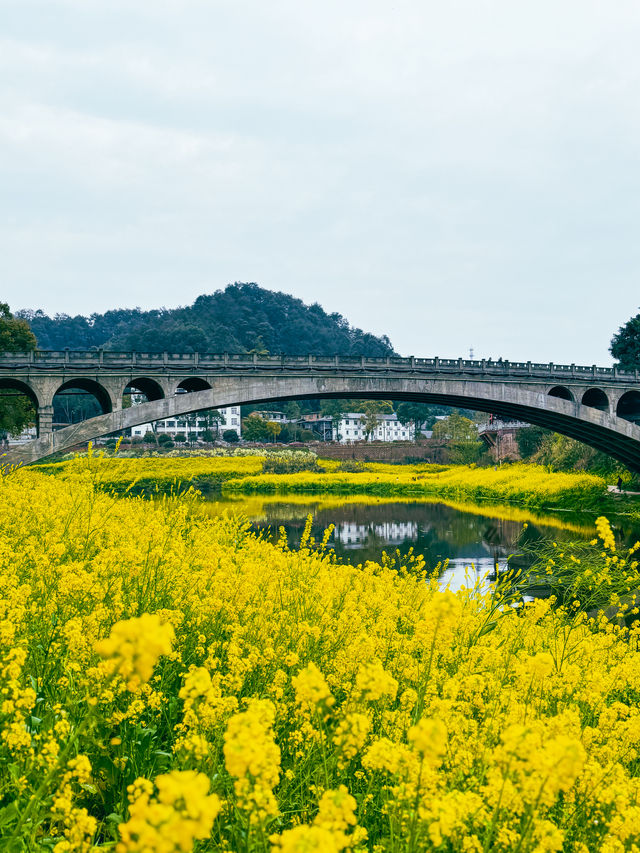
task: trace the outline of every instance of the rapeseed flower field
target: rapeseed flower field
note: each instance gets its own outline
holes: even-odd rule
[[[165,491],[179,484],[201,488],[218,488],[229,494],[325,494],[423,498],[433,496],[455,500],[478,500],[517,504],[534,507],[557,507],[581,509],[598,505],[606,493],[606,482],[601,476],[585,473],[551,473],[540,466],[521,463],[487,468],[459,465],[446,466],[426,464],[400,465],[364,463],[360,472],[343,472],[336,460],[318,460],[319,470],[290,473],[264,473],[266,457],[307,457],[315,461],[316,455],[289,451],[273,454],[251,451],[230,455],[204,455],[165,457],[151,456],[136,458],[92,458],[102,486],[117,491]],[[40,471],[62,478],[72,477],[83,466],[86,456],[66,461],[38,466]]]
[[[111,458],[97,455],[91,457],[94,470],[99,473],[101,486],[117,492],[166,491],[181,484],[188,486],[192,484],[200,488],[220,487],[226,480],[261,473],[265,456],[253,453],[240,455],[193,456],[185,457],[152,456],[139,458]],[[45,463],[38,466],[39,471],[61,478],[74,477],[77,471],[83,468],[87,457],[79,456],[73,459],[61,462]]]
[[[549,569],[572,568],[582,589],[603,591],[617,578],[615,603],[626,620],[589,614],[572,600],[560,608],[550,599],[515,604],[505,585],[451,592],[426,579],[420,559],[356,567],[336,563],[321,543],[305,538],[297,551],[256,538],[241,518],[193,512],[194,493],[153,500],[114,496],[104,489],[106,462],[87,458],[58,478],[27,468],[0,479],[0,849],[10,851],[178,853],[182,851],[426,851],[616,852],[640,850],[640,630],[619,598],[621,588],[632,602],[638,575],[634,553],[618,553],[607,520],[601,518],[588,558],[579,564],[557,552]]]
[[[306,493],[363,494],[387,496],[437,496],[446,498],[503,501],[536,507],[553,506],[584,508],[598,503],[606,490],[605,480],[597,475],[582,473],[550,473],[538,465],[514,464],[495,469],[453,465],[443,470],[433,470],[427,465],[367,465],[364,471],[355,473],[332,472],[329,477],[324,473],[306,472],[278,475],[267,474],[243,476],[226,481],[223,486],[225,492],[260,493]]]

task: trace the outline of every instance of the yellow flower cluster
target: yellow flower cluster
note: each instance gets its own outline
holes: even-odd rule
[[[174,630],[170,623],[163,624],[158,614],[145,614],[139,617],[115,622],[108,638],[98,641],[95,645],[95,650],[106,660],[105,671],[111,673],[117,673],[126,681],[128,691],[135,691],[151,678],[155,666],[160,656],[167,655],[171,652]]]
[[[596,527],[599,537],[602,541],[604,548],[614,553],[616,549],[615,544],[615,538],[611,528],[611,526],[607,518],[603,516],[596,518]]]
[[[316,665],[312,662],[297,675],[292,678],[292,683],[295,693],[297,704],[303,708],[313,712],[322,705],[331,706],[335,701],[324,677]]]
[[[349,793],[345,786],[341,785],[338,789],[326,791],[322,796],[319,803],[318,812],[311,824],[298,826],[272,838],[274,853],[339,853],[344,850],[349,850],[365,841],[367,836],[366,830],[356,826],[356,801]]]
[[[280,764],[280,750],[274,739],[272,727],[275,719],[275,709],[272,703],[267,700],[252,699],[245,712],[236,714],[229,720],[224,737],[224,755],[227,772],[236,779],[234,786],[238,807],[248,813],[251,822],[263,823],[269,818],[278,814],[278,807],[273,791],[279,780]]]
[[[93,846],[93,841],[97,828],[97,821],[95,817],[89,815],[86,808],[74,806],[74,789],[85,787],[90,783],[92,768],[87,756],[79,755],[69,761],[66,770],[62,776],[57,792],[53,798],[51,814],[52,820],[61,824],[63,828],[64,839],[56,844],[54,848],[54,853],[89,853]]]
[[[365,701],[376,701],[384,697],[395,698],[398,686],[397,680],[386,671],[378,658],[370,662],[364,663],[360,666],[356,675],[355,684],[356,693],[360,695]]]
[[[76,479],[80,474],[101,487],[120,492],[161,491],[172,489],[178,491],[189,487],[206,488],[214,487],[231,478],[253,475],[261,472],[265,456],[252,454],[251,455],[217,456],[212,457],[193,455],[186,457],[176,457],[106,458],[97,454],[89,458],[80,457],[67,461],[40,465],[39,470],[63,479]]]
[[[638,853],[640,839],[640,628],[548,600],[533,600],[517,608],[498,605],[491,587],[445,592],[422,575],[384,564],[346,565],[312,549],[293,550],[251,535],[244,520],[196,513],[178,496],[154,500],[108,495],[93,479],[94,457],[61,479],[23,469],[0,481],[0,849],[115,850],[119,853],[198,851],[434,851],[453,853],[563,850],[569,853]],[[634,554],[603,547],[603,536],[575,567],[635,579]]]
[[[129,820],[120,826],[121,841],[116,848],[116,853],[187,853],[192,850],[195,840],[209,838],[214,821],[220,810],[221,804],[218,796],[209,793],[210,783],[206,775],[192,771],[176,771],[156,776],[154,784],[142,777],[129,787]]]

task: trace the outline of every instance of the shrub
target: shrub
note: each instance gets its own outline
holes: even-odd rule
[[[341,461],[336,470],[341,472],[350,473],[356,473],[366,471],[365,466],[362,462],[355,460],[345,460]]]
[[[228,429],[223,432],[222,437],[225,442],[230,443],[235,443],[239,441],[239,437],[237,431],[232,429]]]
[[[521,458],[527,460],[538,451],[545,436],[549,435],[549,431],[536,425],[533,425],[528,427],[522,428],[516,431],[516,440]]]
[[[276,453],[268,453],[263,464],[263,472],[274,474],[288,474],[306,471],[311,471],[315,472],[319,471],[317,456],[309,451],[286,450]]]

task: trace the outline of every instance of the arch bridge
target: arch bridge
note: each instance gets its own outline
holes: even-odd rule
[[[1,461],[11,464],[27,464],[78,444],[141,424],[207,409],[287,399],[336,398],[387,399],[449,405],[484,411],[542,426],[582,441],[620,460],[631,469],[640,472],[640,378],[636,370],[544,363],[428,358],[234,355],[230,354],[86,352],[66,350],[0,354],[0,389],[26,394],[37,410],[37,438],[11,450]],[[53,430],[53,396],[70,391],[91,393],[103,413],[60,429]],[[128,408],[123,408],[124,391],[138,391],[148,401]]]

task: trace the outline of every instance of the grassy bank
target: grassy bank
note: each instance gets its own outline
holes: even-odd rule
[[[223,492],[262,493],[301,493],[366,494],[385,496],[438,496],[455,499],[482,500],[511,503],[534,507],[558,507],[578,509],[594,508],[601,504],[606,491],[605,481],[598,476],[587,474],[549,473],[535,465],[514,464],[497,469],[454,466],[434,471],[421,470],[422,466],[383,466],[393,468],[391,472],[366,469],[358,473],[344,473],[335,471],[329,475],[306,472],[288,475],[256,475],[228,480],[223,487]]]
[[[517,610],[502,607],[501,592],[443,592],[423,579],[419,562],[403,568],[371,564],[362,569],[335,563],[322,552],[273,546],[249,534],[244,523],[228,518],[214,520],[184,511],[186,498],[120,499],[96,487],[90,463],[58,480],[28,469],[0,479],[0,680],[0,848],[5,850],[106,851],[246,851],[427,851],[477,853],[484,851],[633,851],[639,842],[640,655],[637,634],[537,601]],[[609,541],[593,545],[592,562],[605,574],[617,571]]]
[[[172,489],[179,490],[192,486],[203,491],[218,490],[230,479],[259,474],[262,470],[265,457],[261,455],[248,455],[204,457],[200,456],[121,458],[101,457],[95,454],[92,458],[82,457],[65,461],[37,466],[37,471],[64,479],[75,478],[81,471],[85,477],[90,473],[97,485],[115,492],[167,492]]]
[[[205,490],[220,489],[226,494],[315,494],[390,497],[439,498],[513,504],[522,506],[593,510],[602,508],[607,503],[606,486],[603,478],[587,473],[550,473],[540,466],[521,464],[505,465],[497,469],[465,466],[366,464],[353,471],[345,471],[337,460],[317,460],[310,454],[244,454],[229,456],[156,457],[115,459],[92,457],[39,466],[40,471],[64,479],[75,476],[81,470],[103,488],[124,492],[181,490],[189,486]],[[284,469],[303,464],[310,464],[315,470],[299,470],[294,473],[264,473],[264,468]]]

